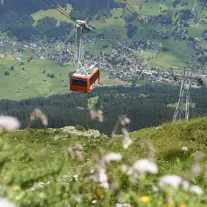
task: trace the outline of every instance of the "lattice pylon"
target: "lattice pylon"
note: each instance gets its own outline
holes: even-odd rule
[[[185,118],[187,120],[189,119],[190,109],[190,96],[192,80],[192,72],[190,72],[190,76],[188,77],[186,77],[186,70],[184,70],[184,74],[182,78],[180,89],[178,102],[176,108],[176,109],[173,116],[173,121],[182,120],[180,119]]]

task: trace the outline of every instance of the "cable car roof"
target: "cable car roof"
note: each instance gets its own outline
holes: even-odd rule
[[[77,76],[83,78],[87,78],[92,74],[95,69],[99,69],[94,65],[91,66],[86,70],[81,69],[75,72],[72,76]]]

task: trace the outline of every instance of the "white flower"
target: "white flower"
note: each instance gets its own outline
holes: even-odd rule
[[[90,114],[91,119],[96,120],[100,121],[98,122],[103,122],[104,117],[103,116],[103,111],[101,110],[96,111],[92,110],[91,109]]]
[[[15,207],[17,206],[11,203],[7,200],[2,198],[0,198],[0,206],[3,207]]]
[[[121,167],[122,172],[125,173],[126,173],[128,168],[127,167],[127,166],[123,164]]]
[[[104,168],[100,168],[95,171],[93,176],[91,177],[94,181],[99,182],[100,182],[100,186],[101,186],[106,189],[110,188],[109,187],[108,180],[107,176],[106,171]]]
[[[135,170],[140,172],[140,174],[144,174],[145,172],[149,172],[153,174],[154,174],[158,173],[158,168],[155,162],[148,159],[142,159],[137,161],[136,161],[132,167]]]
[[[94,200],[90,203],[95,204],[97,203],[97,200]]]
[[[171,186],[177,189],[180,186],[182,186],[185,190],[189,188],[189,184],[188,181],[184,180],[183,179],[182,177],[175,175],[168,175],[161,177],[159,180],[159,186],[161,187],[165,187],[163,186],[167,185]]]
[[[124,204],[116,203],[116,206],[114,207],[131,207],[131,205],[129,204]]]
[[[123,142],[123,148],[126,149],[131,145],[132,141],[129,137],[124,137],[122,144]]]
[[[30,120],[33,121],[36,119],[40,119],[43,125],[46,126],[48,125],[48,119],[46,115],[38,108],[35,108],[32,112],[30,116]]]
[[[109,189],[109,183],[107,182],[103,182],[99,185],[102,187],[106,189]]]
[[[81,203],[81,197],[79,196],[75,196],[75,201],[79,203]]]
[[[195,185],[190,187],[190,192],[195,194],[199,195],[203,194],[203,190],[198,186]]]
[[[20,121],[19,123],[18,119],[15,118],[10,116],[0,116],[0,133],[1,133],[3,129],[9,132],[11,131],[15,131],[15,130],[19,129],[20,125]]]
[[[112,161],[120,161],[122,158],[121,154],[117,153],[110,153],[106,155],[105,154],[104,159],[106,163],[110,163]]]
[[[184,146],[180,148],[182,149],[180,150],[184,151],[188,151],[188,148],[185,146]]]
[[[75,180],[76,182],[78,179],[79,174],[74,175],[73,177]]]
[[[104,183],[102,182],[107,182],[107,177],[106,170],[103,168],[101,168],[99,172],[99,182]]]

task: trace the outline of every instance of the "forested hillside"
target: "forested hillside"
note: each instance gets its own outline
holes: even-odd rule
[[[9,0],[1,3],[0,10],[1,10],[0,15],[0,30],[3,32],[9,31],[9,34],[14,35],[21,40],[28,40],[34,37],[43,37],[45,34],[48,38],[57,37],[64,37],[72,30],[71,26],[71,22],[69,23],[65,22],[61,22],[59,26],[56,28],[57,21],[54,17],[52,18],[46,17],[38,21],[38,25],[35,27],[33,27],[34,22],[35,22],[31,15],[36,12],[42,10],[48,10],[54,8],[50,5],[49,5],[42,0],[25,0],[17,1],[13,0]],[[74,9],[72,11],[71,15],[75,18],[80,17],[78,18],[83,18],[87,17],[91,19],[96,14],[102,10],[103,12],[107,11],[108,13],[114,6],[118,5],[114,1],[108,0],[102,0],[96,1],[95,5],[92,0],[88,0],[84,1],[80,0],[76,1],[70,0],[71,1],[61,0],[54,0],[50,1],[55,5],[58,5],[66,9],[67,5],[66,4],[70,3]]]
[[[11,0],[1,2],[0,23],[0,30],[3,32],[8,30],[10,35],[14,35],[22,40],[29,40],[35,37],[41,38],[44,36],[51,38],[51,36],[58,38],[62,38],[72,31],[71,26],[72,22],[68,18],[63,19],[63,15],[55,12],[53,7],[42,0],[23,0],[19,1]],[[143,0],[136,2],[129,0],[128,1],[134,9],[139,12],[148,24],[150,24],[156,32],[163,32],[164,38],[169,35],[176,36],[181,38],[185,36],[187,32],[191,37],[195,35],[199,37],[203,35],[205,28],[207,14],[206,9],[207,4],[205,0],[199,0],[195,2],[192,0],[166,0],[162,1],[158,0],[146,1]],[[127,34],[128,38],[136,37],[147,37],[142,34],[137,34],[137,29],[142,30],[142,33],[147,33],[137,21],[134,15],[132,15],[126,10],[122,1],[114,0],[97,0],[95,4],[94,4],[93,0],[53,0],[51,1],[54,5],[58,5],[74,18],[91,20],[91,23],[102,32],[104,28],[107,35],[111,35],[111,33],[116,33],[113,37],[118,36],[123,37],[123,34],[117,33],[118,31]],[[38,20],[38,24],[33,24]],[[49,35],[51,31],[53,35]],[[165,30],[162,29],[164,25]],[[58,22],[60,19],[60,25]],[[157,25],[156,28],[153,26]]]
[[[155,86],[145,85],[147,86],[133,88],[120,86],[116,87],[109,87],[97,88],[89,95],[86,94],[72,93],[64,95],[56,95],[45,98],[37,98],[19,101],[1,100],[0,103],[0,109],[2,113],[14,116],[21,120],[23,128],[28,126],[30,114],[35,107],[39,107],[48,117],[49,121],[48,127],[58,128],[70,125],[72,126],[79,125],[88,128],[98,129],[100,131],[106,134],[110,135],[120,115],[127,114],[131,120],[130,131],[152,126],[157,126],[162,123],[167,121],[171,121],[175,109],[173,104],[176,103],[178,98],[179,88],[168,85],[160,86]],[[202,95],[207,93],[207,88],[197,89],[192,90],[192,108],[190,110],[190,117],[195,117],[205,115],[207,111],[205,108],[207,103],[207,98]],[[102,124],[91,119],[89,112],[92,109],[103,109],[104,121]],[[39,122],[34,122],[29,126],[34,127],[43,127]]]

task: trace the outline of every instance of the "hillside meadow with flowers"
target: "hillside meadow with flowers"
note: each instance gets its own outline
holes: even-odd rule
[[[157,207],[194,207],[207,206],[207,164],[206,160],[207,132],[207,117],[164,124],[158,127],[144,129],[133,132],[127,131],[132,121],[125,115],[121,115],[113,129],[111,136],[107,136],[94,130],[84,128],[80,126],[57,129],[47,128],[48,122],[47,115],[37,108],[30,112],[31,114],[27,129],[19,130],[21,123],[14,117],[0,115],[0,206],[5,207],[73,207],[77,206],[84,207]],[[105,118],[102,110],[90,111],[90,117],[98,122],[103,123]],[[42,129],[30,129],[30,123],[38,119],[42,124]]]

